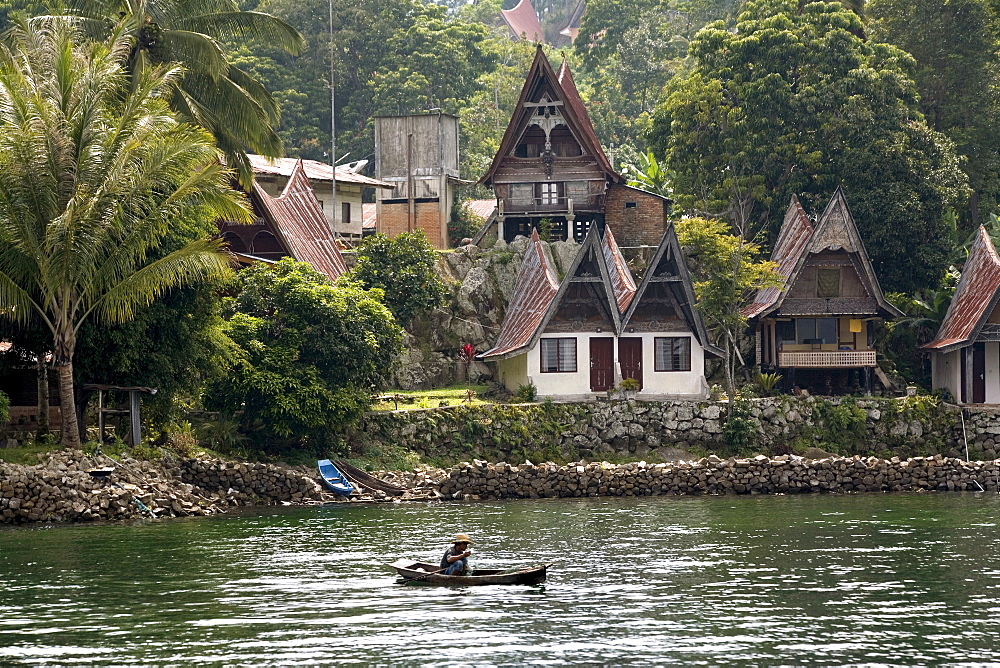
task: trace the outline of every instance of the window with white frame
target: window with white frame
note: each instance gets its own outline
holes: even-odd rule
[[[654,340],[655,372],[691,371],[691,337],[656,337]]]
[[[541,373],[568,373],[577,371],[577,345],[576,338],[542,338],[540,343]]]
[[[547,205],[554,205],[559,203],[559,184],[552,182],[542,182],[540,185],[540,193],[539,191],[540,204]]]

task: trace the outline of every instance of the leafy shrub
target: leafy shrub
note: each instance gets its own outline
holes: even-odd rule
[[[527,403],[534,402],[537,397],[537,387],[531,382],[520,385],[515,393],[513,398],[520,403]]]
[[[469,238],[479,231],[485,223],[486,219],[472,211],[467,202],[457,203],[452,210],[451,219],[448,226],[449,238],[451,246],[458,246],[462,239]]]
[[[10,406],[9,398],[2,392],[0,392],[0,424],[6,424],[9,420],[9,404]]]
[[[629,377],[630,378],[623,378],[620,384],[620,388],[625,391],[637,391],[641,388],[638,379],[633,378]]]
[[[781,374],[775,373],[764,373],[758,372],[755,379],[756,384],[764,396],[771,396],[783,378]]]
[[[737,399],[730,402],[730,410],[724,425],[722,433],[723,442],[735,453],[739,453],[751,443],[758,434],[758,426],[753,418],[751,402]]]

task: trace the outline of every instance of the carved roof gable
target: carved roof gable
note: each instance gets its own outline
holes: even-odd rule
[[[556,125],[564,125],[579,143],[584,153],[593,157],[608,179],[622,184],[625,180],[613,169],[600,143],[572,77],[568,66],[564,61],[556,73],[539,44],[511,118],[492,163],[480,180],[480,184],[490,184],[495,173],[505,159],[512,154],[518,142],[530,126],[537,125],[548,133]]]
[[[667,287],[679,307],[686,322],[706,352],[721,357],[724,353],[711,343],[703,320],[696,306],[696,301],[691,278],[672,222],[666,230],[629,307],[622,319],[622,330],[627,327],[632,317],[643,302],[645,296],[653,284],[661,284]]]

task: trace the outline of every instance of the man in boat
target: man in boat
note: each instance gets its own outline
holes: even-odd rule
[[[447,549],[441,561],[440,567],[445,570],[441,573],[444,575],[466,575],[468,570],[468,558],[471,554],[471,550],[468,549],[472,542],[470,538],[465,534],[458,534],[453,541],[452,546]]]

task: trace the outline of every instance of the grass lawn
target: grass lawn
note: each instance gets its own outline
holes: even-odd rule
[[[470,387],[464,384],[430,390],[409,391],[397,390],[386,390],[380,395],[381,399],[374,402],[371,410],[380,411],[402,410],[436,408],[443,406],[468,405],[481,405],[495,402],[479,398],[487,389],[487,385],[474,385]],[[474,393],[470,400],[468,393],[470,389]]]

